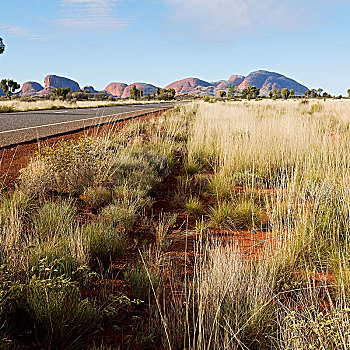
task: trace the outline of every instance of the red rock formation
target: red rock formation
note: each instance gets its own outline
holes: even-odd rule
[[[37,94],[39,91],[43,90],[43,88],[39,83],[35,82],[25,82],[22,86],[20,93],[23,96],[28,96]]]
[[[274,88],[282,90],[283,88],[294,89],[296,95],[303,95],[308,88],[292,79],[278,73],[261,70],[250,73],[238,87],[239,90],[243,90],[245,88],[249,85],[255,86],[260,89],[260,95],[266,95]]]
[[[119,83],[113,82],[115,83],[111,83],[103,90],[115,97],[122,97],[124,91],[127,86],[128,85],[123,83]]]
[[[237,85],[239,85],[244,81],[245,77],[241,75],[232,75],[229,79],[229,85],[239,86]]]
[[[155,92],[156,88],[155,86],[150,84],[137,82],[138,83],[129,84],[131,85],[127,86],[123,92],[122,98],[129,98],[130,96],[130,92],[131,88],[135,85],[137,89],[145,91],[144,92],[144,96],[147,96],[148,93],[152,94]]]
[[[86,87],[85,85],[82,89],[83,91],[87,91],[87,90],[92,94],[98,93],[99,92],[92,87],[94,86],[88,85]]]
[[[45,77],[44,81],[46,90],[57,88],[69,88],[73,91],[76,91],[80,89],[79,84],[76,82],[68,78],[56,76],[57,75],[49,75]]]
[[[211,83],[195,78],[187,78],[175,82],[170,84],[166,86],[166,90],[171,88],[175,90],[177,94],[178,93],[182,94],[191,93],[193,89],[199,87],[199,86],[203,87],[207,87],[212,85]]]

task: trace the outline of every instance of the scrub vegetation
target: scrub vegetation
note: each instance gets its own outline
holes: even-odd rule
[[[199,102],[177,107],[151,120],[131,122],[118,132],[106,136],[59,142],[41,150],[20,172],[15,189],[2,191],[0,199],[0,344],[3,349],[218,349],[350,349],[350,206],[350,148],[350,105],[347,100],[331,101],[314,102],[288,101],[264,101],[212,103]]]

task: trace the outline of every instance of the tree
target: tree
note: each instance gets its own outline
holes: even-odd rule
[[[347,92],[350,98],[350,89],[348,89]]]
[[[7,98],[11,99],[11,93],[13,93],[20,88],[20,84],[11,79],[2,79],[1,82],[1,88],[5,94]]]
[[[235,91],[236,93],[235,88],[235,86],[234,85],[230,85],[228,91],[228,96],[229,98],[233,98],[235,95]]]
[[[316,98],[317,97],[317,93],[316,89],[312,89],[310,93],[311,94],[311,98]]]
[[[220,94],[220,98],[224,98],[226,95],[226,91],[220,91],[219,96]]]
[[[73,91],[68,87],[66,88],[60,88],[54,89],[53,88],[52,93],[55,97],[60,98],[64,100],[66,100],[68,94],[71,94]]]
[[[139,95],[139,91],[138,93],[139,90],[135,87],[137,86],[133,85],[130,91],[130,99],[132,99],[137,100]]]
[[[259,96],[260,92],[261,91],[254,86],[249,85],[247,88],[243,89],[242,93],[242,97],[245,98],[249,100],[253,98],[257,98]]]
[[[269,92],[269,97],[272,98],[274,94],[272,90]]]
[[[295,90],[294,89],[290,89],[290,96],[293,97],[295,96]]]
[[[173,100],[175,98],[176,92],[175,90],[171,88],[172,89],[161,89],[157,98],[159,99],[157,100],[166,100],[164,101]]]
[[[281,95],[283,99],[288,99],[289,95],[290,97],[290,92],[288,88],[283,88],[281,94]]]
[[[322,88],[318,88],[317,91],[319,97],[321,97],[321,95],[323,91],[323,89]]]
[[[158,97],[161,91],[161,88],[160,87],[156,87],[156,92],[155,92]]]
[[[304,92],[304,96],[306,97],[310,97],[311,93],[311,92],[312,91],[308,90]]]
[[[3,40],[0,36],[0,54],[3,54],[5,50],[5,46],[3,42]]]

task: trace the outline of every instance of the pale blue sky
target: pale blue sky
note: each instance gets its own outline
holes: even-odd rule
[[[0,78],[12,78],[22,83],[26,81],[36,81],[42,83],[46,74],[55,74],[73,78],[82,86],[90,84],[101,91],[109,82],[148,82],[162,87],[173,81],[188,77],[196,77],[209,81],[226,79],[233,74],[247,75],[251,71],[262,69],[274,71],[284,74],[310,87],[321,88],[333,94],[345,94],[350,85],[350,0],[344,0],[263,0],[45,0],[17,0],[7,1],[1,0],[0,34],[6,45],[6,53],[0,56]]]

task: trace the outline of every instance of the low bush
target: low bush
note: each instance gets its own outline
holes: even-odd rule
[[[250,200],[244,200],[238,203],[235,207],[230,216],[231,222],[236,228],[243,229],[261,228],[262,220],[261,209]]]
[[[210,207],[209,210],[210,225],[214,228],[216,229],[223,228],[223,226],[229,224],[233,213],[234,211],[234,204],[230,202],[226,201],[219,201],[215,207]]]
[[[176,214],[172,214],[168,213],[164,214],[162,212],[157,223],[153,223],[153,228],[155,237],[156,245],[159,250],[165,250],[170,246],[171,242],[170,234],[172,228],[176,222],[177,216]]]
[[[48,202],[43,205],[38,211],[33,220],[35,228],[36,236],[40,242],[47,241],[53,242],[55,240],[63,237],[67,237],[72,230],[74,226],[76,210],[71,201],[59,201],[57,202]]]
[[[202,214],[204,209],[203,206],[203,205],[198,197],[190,196],[185,202],[185,209],[187,213],[193,215],[197,217],[201,215]]]
[[[232,176],[224,175],[219,173],[211,177],[207,186],[207,190],[210,194],[218,197],[219,198],[231,198],[234,196],[235,188],[235,182]]]
[[[137,298],[146,301],[153,297],[154,293],[158,294],[162,287],[162,275],[160,271],[156,268],[149,267],[138,261],[133,267],[129,267],[125,272],[124,276],[135,298]]]
[[[106,188],[101,186],[96,186],[98,187],[89,187],[85,189],[80,197],[81,200],[87,205],[93,208],[94,209],[98,209],[107,204],[111,201],[112,195],[110,190]]]
[[[24,284],[2,271],[0,282],[1,282],[2,299],[0,316],[7,331],[15,343],[20,344],[25,347],[38,347],[44,349],[81,349],[89,340],[92,334],[98,330],[101,319],[99,310],[88,300],[83,300],[77,284],[69,279],[62,276],[54,276],[55,267],[44,264],[39,271],[31,277],[28,283]]]
[[[112,258],[118,258],[122,257],[125,251],[127,243],[126,235],[124,230],[118,229],[112,226],[106,224],[102,222],[97,222],[85,225],[82,229],[83,234],[86,238],[88,243],[89,248],[90,262],[93,266],[108,266],[111,262]]]
[[[112,225],[120,229],[124,229],[127,231],[131,230],[136,220],[137,216],[138,205],[134,203],[130,203],[122,201],[112,204],[105,207],[101,210],[101,217],[107,224]]]

